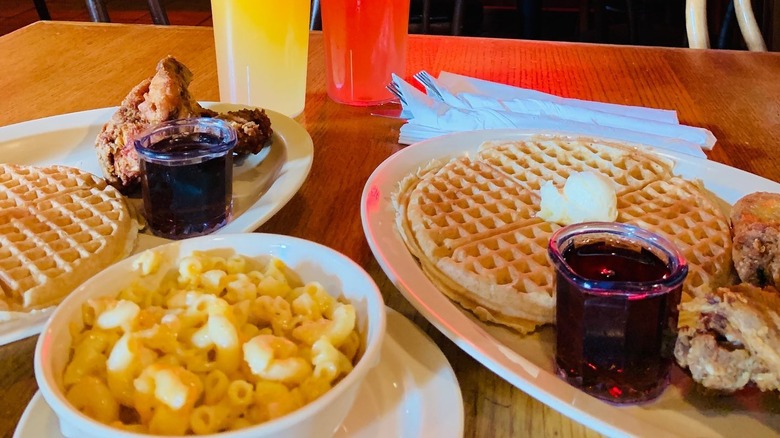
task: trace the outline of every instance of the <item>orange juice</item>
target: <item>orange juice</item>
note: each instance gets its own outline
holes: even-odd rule
[[[221,102],[246,104],[269,109],[293,117],[303,112],[305,98],[308,42],[308,25],[310,13],[310,0],[211,0]]]
[[[325,48],[327,91],[330,97],[337,102],[355,105],[371,105],[389,101],[393,97],[384,86],[391,81],[391,72],[403,76],[405,71],[406,49],[409,15],[409,0],[321,0],[323,33]]]

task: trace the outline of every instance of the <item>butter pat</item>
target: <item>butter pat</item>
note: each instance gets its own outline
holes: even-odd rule
[[[537,216],[549,222],[553,222],[563,225],[591,221],[614,221],[617,217],[617,199],[615,187],[609,179],[599,174],[587,172],[573,172],[567,179],[562,190],[557,189],[551,181],[546,182],[540,189],[541,202],[539,212]]]

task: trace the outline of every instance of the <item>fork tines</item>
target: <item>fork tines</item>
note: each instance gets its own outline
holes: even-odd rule
[[[434,77],[424,70],[422,70],[412,76],[424,86],[428,94],[434,94],[439,100],[443,100],[443,96],[439,90]]]
[[[403,94],[398,86],[395,82],[392,81],[386,85],[386,89],[392,93],[394,95],[405,105],[406,101],[403,95]]]

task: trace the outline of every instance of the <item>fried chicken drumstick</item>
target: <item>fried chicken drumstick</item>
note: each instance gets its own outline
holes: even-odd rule
[[[155,74],[134,87],[122,102],[120,107],[103,127],[95,145],[99,161],[105,178],[113,185],[126,194],[137,189],[140,179],[139,159],[134,147],[134,139],[150,127],[166,121],[195,117],[216,117],[228,121],[237,132],[237,144],[233,152],[238,155],[255,154],[268,145],[272,134],[270,121],[263,110],[255,109],[244,109],[223,114],[204,108],[191,96],[188,87],[192,79],[192,73],[188,68],[173,57],[169,56],[158,62]]]

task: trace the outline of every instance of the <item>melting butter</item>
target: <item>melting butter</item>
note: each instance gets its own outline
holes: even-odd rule
[[[549,222],[553,222],[563,225],[592,221],[614,221],[617,217],[617,198],[615,186],[606,176],[592,172],[573,172],[567,179],[562,190],[557,188],[551,181],[546,182],[540,189],[541,203],[537,216]]]

